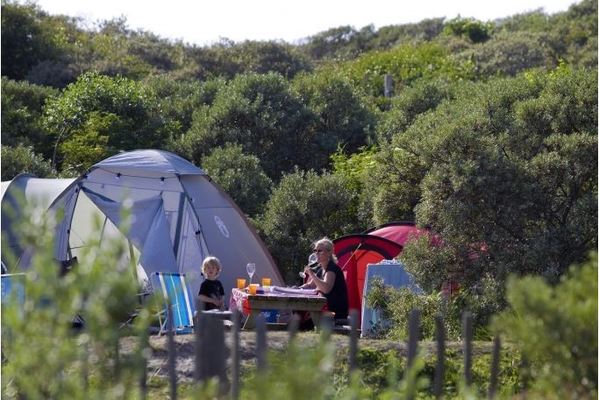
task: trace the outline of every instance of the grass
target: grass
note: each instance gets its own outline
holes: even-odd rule
[[[398,381],[405,375],[406,343],[374,339],[360,339],[359,344],[358,363],[360,374],[357,378],[362,391],[369,393],[369,398],[377,398],[388,389],[392,373]],[[308,369],[319,369],[318,358],[309,359],[311,353],[322,351],[319,342],[319,335],[309,332],[298,333],[296,337],[296,345],[301,355],[290,355],[287,332],[268,332],[269,364],[277,369],[273,376],[292,381],[302,368]],[[348,366],[348,336],[332,335],[328,343],[332,349],[332,366],[329,376],[332,388],[333,398],[343,398],[349,387],[355,384],[350,377]],[[242,332],[240,336],[241,346],[241,376],[242,398],[252,398],[259,386],[256,382],[257,376],[255,364],[255,336],[253,332]],[[447,342],[446,347],[446,373],[445,388],[446,398],[454,398],[459,396],[463,373],[462,342]],[[491,358],[492,342],[473,342],[473,390],[483,398],[487,391]],[[422,368],[419,374],[422,395],[430,395],[436,362],[436,343],[424,341],[419,344],[419,353],[423,358]],[[500,394],[509,395],[515,393],[519,383],[517,367],[519,362],[518,355],[504,349],[502,360],[502,373],[500,381]],[[161,398],[168,395],[170,391],[166,368],[166,358],[161,361],[164,368],[161,374],[152,378],[149,388],[149,398]],[[193,363],[193,335],[176,339],[178,362]],[[178,398],[191,398],[197,394],[197,386],[193,384],[191,378],[182,377],[178,380]],[[166,338],[153,338],[151,343],[155,351],[166,357]],[[292,369],[290,363],[295,363]]]

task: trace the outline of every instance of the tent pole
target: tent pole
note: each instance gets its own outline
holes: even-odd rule
[[[362,240],[357,247],[352,251],[352,253],[341,269],[344,270],[346,266],[349,262],[354,256],[355,254],[360,248],[364,242]]]
[[[181,232],[183,217],[184,205],[185,199],[185,195],[182,191],[179,196],[178,212],[176,229],[175,234],[173,249],[174,254],[177,261],[179,257],[178,257]]]

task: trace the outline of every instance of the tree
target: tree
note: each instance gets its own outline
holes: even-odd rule
[[[585,0],[571,5],[567,11],[548,15],[539,10],[529,13],[521,14],[506,18],[497,22],[496,26],[499,32],[503,32],[508,35],[515,34],[524,37],[528,35],[533,37],[541,35],[546,38],[543,45],[545,51],[549,50],[555,60],[564,60],[570,64],[592,68],[597,67],[597,0]]]
[[[297,272],[305,265],[310,248],[312,242],[324,236],[334,238],[353,231],[356,227],[355,218],[351,211],[352,200],[356,193],[347,187],[344,178],[326,173],[320,176],[313,171],[297,171],[283,177],[267,203],[264,214],[260,221],[261,232],[283,275],[287,282],[295,282],[297,278]]]
[[[302,71],[309,71],[313,68],[305,56],[301,55],[294,47],[288,44],[271,41],[259,42],[261,41],[244,41],[243,43],[235,45],[230,49],[230,56],[240,67],[241,73],[256,73],[263,74],[271,72],[280,74],[286,78],[291,79],[298,73]]]
[[[11,1],[2,1],[2,75],[17,80],[27,79],[31,83],[56,87],[63,87],[74,80],[79,71],[71,62],[77,59],[85,42],[84,38],[85,34],[77,26],[78,19],[64,16],[51,16],[44,12],[35,4],[20,5]]]
[[[403,90],[391,100],[389,110],[380,114],[376,127],[377,131],[377,141],[381,144],[389,142],[393,135],[403,132],[421,115],[436,108],[442,102],[451,98],[456,90],[455,86],[459,85],[463,86],[464,83],[449,84],[446,80],[439,78],[440,79],[418,81],[414,85]]]
[[[50,150],[52,146],[48,136],[48,132],[44,129],[41,118],[44,104],[48,99],[58,96],[58,91],[52,88],[29,84],[25,81],[17,82],[3,77],[1,88],[1,114],[2,145],[15,147],[21,145],[34,147],[34,151],[49,159],[52,154]]]
[[[461,59],[472,60],[475,66],[475,71],[481,78],[498,75],[504,75],[513,76],[528,69],[537,68],[554,69],[557,65],[556,55],[552,47],[551,38],[545,33],[533,33],[527,31],[521,32],[499,33],[491,39],[462,52],[457,56]]]
[[[375,34],[374,43],[373,47],[380,50],[384,49],[388,49],[401,44],[431,41],[439,35],[443,29],[443,22],[444,18],[435,18],[433,19],[425,19],[417,23],[385,26],[381,27]]]
[[[527,358],[533,379],[531,394],[536,393],[539,397],[578,398],[593,398],[597,396],[598,383],[597,378],[597,253],[593,252],[582,265],[573,265],[557,286],[552,286],[539,277],[511,278],[508,283],[508,296],[510,307],[493,321],[493,329],[512,342],[519,351]]]
[[[41,178],[51,177],[55,176],[55,172],[52,168],[49,161],[45,160],[41,155],[35,153],[31,147],[27,147],[20,145],[13,147],[3,144],[1,151],[1,177],[2,181],[10,180],[21,173],[29,173]]]
[[[373,51],[362,55],[355,60],[340,65],[340,73],[348,77],[354,86],[361,88],[366,93],[373,96],[382,96],[384,86],[383,82],[385,75],[390,74],[395,82],[395,92],[398,93],[402,89],[411,85],[416,81],[420,79],[428,80],[438,78],[443,78],[450,81],[469,79],[472,75],[472,67],[471,63],[457,60],[450,56],[449,52],[437,43],[426,43],[419,45],[402,45],[387,51]]]
[[[443,237],[443,249],[422,248],[410,250],[408,246],[402,254],[409,268],[426,280],[441,273],[434,260],[443,253],[451,255],[453,262],[445,262],[443,269],[447,272],[459,272],[459,279],[465,288],[475,287],[488,277],[504,283],[508,273],[543,275],[551,281],[557,281],[570,264],[581,261],[589,250],[597,246],[597,95],[597,72],[564,68],[548,74],[539,74],[508,80],[498,80],[474,86],[452,103],[447,103],[411,126],[404,134],[395,137],[391,146],[399,154],[393,165],[399,176],[413,176],[416,220],[429,225]],[[389,184],[379,190],[386,191]]]
[[[174,80],[170,74],[164,74],[145,78],[142,82],[145,88],[156,97],[157,107],[160,110],[162,117],[171,122],[173,130],[172,134],[174,138],[179,137],[189,130],[192,124],[192,117],[194,110],[204,105],[212,102],[219,85],[224,84],[222,81],[211,81],[201,83],[197,81],[184,81]]]
[[[329,29],[307,38],[307,43],[303,45],[305,51],[313,59],[333,58],[346,59],[354,58],[358,54],[368,49],[367,44],[374,34],[372,25],[363,28],[362,30],[358,31],[353,27],[349,26],[342,26]]]
[[[255,155],[259,160],[266,174],[274,181],[278,181],[282,172],[291,171],[295,165],[302,167],[310,163],[314,147],[312,139],[314,134],[310,129],[313,116],[309,109],[290,91],[289,85],[281,75],[270,73],[265,75],[252,74],[240,75],[226,85],[220,86],[212,104],[199,108],[194,114],[191,128],[177,145],[191,159],[199,163],[202,157],[216,147],[221,147],[228,143],[241,145],[245,154]]]
[[[13,3],[3,1],[1,6],[2,22],[1,27],[2,60],[1,64],[2,75],[17,80],[23,79],[29,70],[40,61],[53,56],[56,50],[52,41],[41,25],[40,18],[45,15],[36,5],[29,4],[24,6]]]
[[[484,23],[471,18],[464,18],[458,17],[445,23],[444,32],[450,35],[460,36],[468,38],[473,43],[481,43],[486,41],[490,38],[493,27],[492,23]]]
[[[371,141],[371,132],[375,124],[375,116],[363,99],[351,85],[349,81],[337,75],[324,71],[316,74],[304,74],[295,79],[292,83],[295,92],[315,115],[313,131],[316,133],[314,139],[318,147],[312,156],[309,167],[317,170],[328,166],[330,155],[340,148],[351,154]]]
[[[223,148],[215,148],[210,155],[205,156],[202,160],[201,166],[210,176],[216,183],[222,187],[224,191],[230,195],[238,206],[247,214],[253,217],[262,212],[264,205],[269,198],[272,182],[266,175],[260,166],[258,158],[254,156],[243,154],[241,146],[237,145],[228,145]]]
[[[92,73],[81,75],[76,83],[69,85],[59,98],[49,100],[45,108],[43,118],[45,126],[52,134],[54,142],[53,166],[59,166],[59,170],[71,170],[75,172],[83,172],[94,163],[120,150],[130,150],[140,148],[161,148],[168,142],[173,130],[173,122],[164,118],[153,93],[147,90],[140,84],[124,78],[112,78]]]

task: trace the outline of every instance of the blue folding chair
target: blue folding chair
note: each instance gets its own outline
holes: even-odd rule
[[[176,273],[157,272],[152,274],[151,281],[155,292],[159,287],[162,292],[165,304],[165,309],[159,314],[160,330],[160,334],[167,332],[168,326],[168,304],[170,303],[172,307],[173,323],[173,329],[176,334],[192,333],[194,326],[193,317],[195,313],[195,306],[193,300],[189,293],[185,280],[185,275]]]
[[[14,273],[12,274],[1,274],[1,301],[2,305],[7,305],[12,298],[14,298],[14,302],[21,307],[25,301],[25,273]]]

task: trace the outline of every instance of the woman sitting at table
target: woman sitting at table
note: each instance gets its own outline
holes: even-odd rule
[[[337,264],[335,255],[333,253],[333,242],[329,239],[325,237],[315,242],[314,246],[314,250],[318,258],[318,263],[322,268],[324,273],[322,277],[317,276],[313,269],[307,266],[304,271],[308,278],[308,282],[301,286],[303,288],[314,288],[321,292],[326,298],[328,311],[333,312],[335,319],[346,319],[348,315],[348,297],[346,284],[343,272]]]

